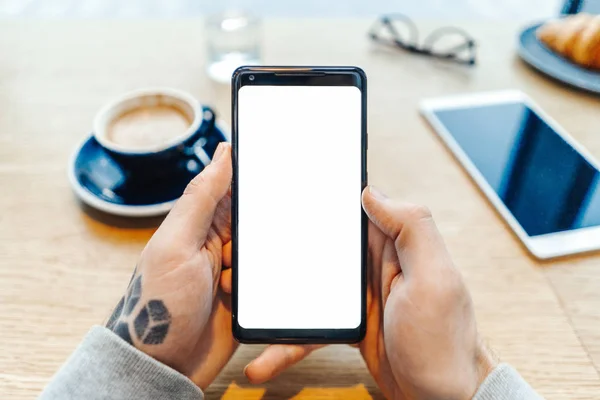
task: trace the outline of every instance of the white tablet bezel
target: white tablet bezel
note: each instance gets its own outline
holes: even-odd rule
[[[464,108],[489,104],[496,104],[522,102],[535,112],[559,135],[595,168],[600,171],[600,165],[582,145],[575,141],[565,130],[526,95],[518,90],[503,91],[468,94],[448,97],[428,99],[421,102],[420,111],[487,197],[531,253],[539,259],[546,259],[600,249],[600,226],[590,227],[535,236],[529,236],[467,155],[441,122],[436,116],[434,112],[441,110]]]

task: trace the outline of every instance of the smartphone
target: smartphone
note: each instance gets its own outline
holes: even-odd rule
[[[350,343],[360,341],[365,335],[366,294],[367,218],[361,206],[361,194],[367,183],[366,74],[358,67],[241,67],[232,76],[232,141],[233,163],[232,204],[232,327],[235,339],[244,343]]]
[[[512,91],[472,94],[426,100],[421,105],[422,113],[451,151],[530,252],[539,259],[544,259],[600,249],[600,195],[599,164],[592,156],[528,97],[520,91]]]

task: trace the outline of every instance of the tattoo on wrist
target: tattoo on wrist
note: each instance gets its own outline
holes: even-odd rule
[[[150,300],[140,311],[134,322],[135,331],[138,338],[145,344],[159,344],[163,342],[168,332],[171,317],[164,303],[160,300]]]
[[[142,275],[139,275],[133,280],[128,289],[126,297],[127,299],[123,311],[123,315],[127,316],[131,315],[132,311],[137,305],[140,299],[141,295],[141,285]]]
[[[107,328],[111,330],[127,342],[133,345],[133,338],[130,332],[130,324],[139,342],[149,345],[154,345],[163,343],[168,333],[171,322],[171,316],[166,306],[162,300],[158,299],[151,299],[136,312],[138,313],[133,313],[140,300],[142,293],[142,275],[135,276],[137,270],[137,266],[127,289],[127,294],[123,296],[115,308],[106,325]],[[132,314],[137,314],[134,318]]]
[[[124,303],[125,297],[123,296],[118,303],[106,324],[107,328],[114,331],[115,326],[118,320],[121,315]]]

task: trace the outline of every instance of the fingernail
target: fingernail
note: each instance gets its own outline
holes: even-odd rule
[[[369,187],[369,191],[371,195],[375,198],[379,200],[386,200],[387,198],[388,197],[375,187],[371,185]]]
[[[222,154],[223,154],[225,147],[226,146],[222,143],[219,143],[219,144],[213,155],[212,161],[214,162],[218,161]]]
[[[252,363],[252,362],[248,364],[244,367],[243,371],[243,375],[247,378],[245,379],[248,379],[248,381],[251,381],[250,377],[248,375],[248,370]]]

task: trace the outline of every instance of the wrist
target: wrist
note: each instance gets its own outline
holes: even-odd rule
[[[474,397],[478,390],[481,385],[484,381],[492,372],[496,368],[498,364],[498,360],[496,355],[480,340],[478,346],[476,358],[475,362],[476,364],[477,382],[474,390],[470,397],[471,400]]]

